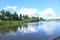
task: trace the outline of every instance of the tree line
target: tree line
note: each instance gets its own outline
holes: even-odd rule
[[[27,15],[21,15],[23,14],[18,15],[16,12],[12,13],[10,11],[6,11],[2,10],[1,12],[0,10],[0,20],[5,21],[22,21],[29,22],[27,21],[31,22],[44,21],[44,20],[41,16],[40,18],[38,17],[33,17],[35,16],[30,17]]]

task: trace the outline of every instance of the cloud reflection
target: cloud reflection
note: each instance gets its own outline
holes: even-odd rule
[[[46,34],[51,35],[53,34],[56,27],[56,26],[55,22],[44,22],[41,26],[38,22],[38,24],[36,23],[32,23],[28,24],[28,27],[27,28],[23,27],[20,29],[20,27],[18,27],[18,30],[16,30],[22,33],[32,33],[37,32],[41,30],[43,30]]]
[[[49,35],[52,35],[53,34],[56,27],[56,22],[44,22],[40,23],[41,22],[37,23],[29,23],[26,25],[27,27],[22,26],[21,29],[19,26],[16,33],[13,31],[8,33],[12,35],[15,34],[16,36],[17,33],[21,34],[19,33],[23,34],[28,33],[34,33],[38,32],[42,30],[44,32]]]
[[[42,25],[40,25],[39,29],[42,29],[46,34],[51,35],[53,34],[56,27],[56,22],[52,22],[54,21],[50,22],[46,22]]]
[[[20,29],[20,27],[18,27],[17,32],[21,32],[23,34],[24,33],[28,33],[37,32],[36,28],[31,26],[27,27],[29,28],[23,27]]]

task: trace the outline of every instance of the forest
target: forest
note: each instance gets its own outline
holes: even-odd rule
[[[23,21],[34,22],[43,21],[45,20],[41,17],[33,17],[35,16],[29,17],[28,15],[24,15],[20,14],[18,17],[18,14],[16,12],[10,13],[12,12],[2,10],[0,13],[0,20],[5,21]]]
[[[1,12],[0,10],[0,27],[4,26],[8,27],[6,26],[18,26],[19,25],[20,26],[24,23],[34,22],[45,21],[42,17],[33,17],[35,16],[29,17],[28,15],[24,15],[20,14],[19,16],[16,12],[11,13],[10,11],[6,11],[2,10]]]

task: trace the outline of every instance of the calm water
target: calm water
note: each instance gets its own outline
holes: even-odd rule
[[[36,22],[30,23],[26,23],[20,27],[21,26],[15,27],[10,27],[6,28],[6,27],[0,29],[0,40],[50,40],[55,37],[58,36],[60,36],[60,22],[54,22],[56,21],[52,22],[53,21],[49,22]]]

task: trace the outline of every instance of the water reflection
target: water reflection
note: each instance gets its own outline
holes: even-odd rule
[[[7,34],[12,34],[18,32],[22,33],[20,34],[29,33],[34,33],[39,31],[42,30],[49,35],[53,34],[56,27],[56,23],[54,22],[47,22],[49,23],[45,22],[41,23],[39,22],[35,22],[37,23],[26,23],[20,27],[21,26],[15,27],[9,27],[5,28],[7,27],[0,29],[0,34],[9,33]]]
[[[4,27],[0,29],[0,34],[9,33],[11,31],[9,30],[16,32],[17,28],[18,27]]]
[[[58,26],[60,26],[60,23],[57,23],[57,22],[33,22],[33,23],[26,23],[21,26],[18,26],[18,27],[5,27],[0,29],[0,35],[2,37],[1,35],[6,35],[6,36],[12,37],[13,36],[13,37],[18,37],[19,36],[20,37],[20,36],[22,37],[21,35],[26,35],[27,34],[28,35],[28,34],[31,34],[30,36],[32,37],[33,34],[35,37],[39,38],[39,37],[42,37],[42,40],[43,38],[48,38],[48,36],[52,36],[56,34],[56,32],[58,33],[58,32],[56,31],[57,29],[56,29]],[[47,36],[47,35],[49,35]],[[59,33],[60,33],[60,32]],[[40,36],[39,36],[40,35]]]
[[[46,34],[51,35],[53,34],[56,27],[56,26],[55,22],[47,22],[49,23],[45,22],[43,23],[30,23],[26,24],[27,26],[28,27],[22,26],[20,30],[20,27],[18,27],[17,31],[21,32],[22,34],[25,33],[33,33],[31,32],[35,33],[33,32],[39,32],[37,31],[43,30]]]
[[[47,22],[49,23],[45,22],[44,24],[39,26],[39,29],[41,29],[46,33],[49,35],[52,35],[53,34],[56,27],[56,22]]]

